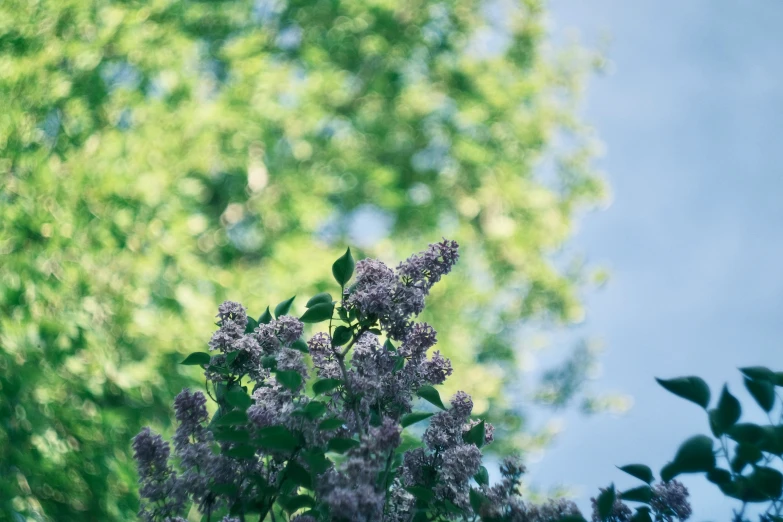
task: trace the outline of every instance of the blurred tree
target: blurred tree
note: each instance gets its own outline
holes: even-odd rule
[[[129,439],[146,422],[167,426],[170,398],[196,375],[176,366],[182,355],[203,347],[210,334],[203,326],[225,297],[256,305],[255,314],[289,295],[288,272],[307,277],[313,292],[332,288],[314,259],[333,259],[347,244],[388,261],[446,235],[464,245],[460,270],[431,296],[442,351],[454,359],[458,385],[475,396],[479,412],[489,409],[502,429],[512,433],[521,427],[521,416],[502,395],[502,377],[515,373],[516,325],[530,316],[570,323],[582,314],[575,294],[584,272],[551,257],[569,236],[573,211],[600,199],[604,187],[590,169],[591,135],[573,116],[589,54],[547,54],[542,1],[306,0],[207,1],[7,0],[0,4],[0,493],[1,513],[56,520],[134,520],[137,503]]]

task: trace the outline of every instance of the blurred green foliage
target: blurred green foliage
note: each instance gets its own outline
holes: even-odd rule
[[[516,325],[529,316],[567,322],[581,318],[577,294],[584,272],[575,264],[550,258],[570,235],[573,212],[600,199],[604,188],[589,166],[594,144],[573,111],[592,56],[576,51],[560,55],[548,49],[542,1],[482,2],[475,0],[302,0],[211,1],[5,0],[0,7],[0,512],[35,520],[134,520],[138,503],[129,440],[143,424],[169,425],[170,398],[196,376],[176,365],[183,355],[204,347],[217,305],[227,297],[250,305],[253,314],[289,296],[291,272],[314,292],[332,288],[317,268],[352,244],[362,254],[392,261],[446,235],[463,244],[461,268],[431,296],[440,349],[454,360],[457,377],[450,381],[475,396],[478,414],[488,409],[501,430],[517,431],[522,419],[502,394],[502,378],[515,372]]]

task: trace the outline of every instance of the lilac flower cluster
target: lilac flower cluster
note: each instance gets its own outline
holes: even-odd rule
[[[393,271],[378,260],[364,260],[357,263],[356,270],[357,274],[355,284],[346,290],[346,302],[351,306],[356,307],[362,316],[377,318],[389,337],[395,340],[404,340],[410,326],[410,318],[421,313],[424,308],[424,300],[433,285],[445,275],[449,273],[459,258],[457,242],[444,239],[441,243],[431,244],[426,251],[410,257]]]
[[[209,352],[193,353],[183,364],[201,364],[207,379],[207,394],[217,405],[210,419],[205,393],[184,389],[173,402],[177,424],[172,447],[147,427],[132,441],[140,477],[141,518],[148,522],[179,522],[193,506],[209,520],[246,521],[251,514],[259,520],[286,520],[294,522],[414,522],[434,520],[472,520],[526,522],[551,522],[576,512],[572,503],[557,500],[540,506],[523,504],[518,494],[523,468],[515,461],[507,461],[502,468],[503,482],[489,487],[480,449],[494,440],[494,427],[473,417],[473,400],[460,390],[445,409],[435,388],[453,373],[450,361],[434,350],[438,333],[427,323],[414,321],[433,285],[450,272],[459,257],[456,242],[445,240],[409,258],[393,270],[375,259],[356,262],[354,284],[344,288],[354,269],[353,258],[338,260],[332,270],[345,293],[337,303],[327,293],[317,295],[307,303],[308,311],[299,318],[287,314],[292,301],[279,304],[274,318],[268,312],[254,320],[240,303],[228,301],[218,307],[218,330],[210,337]],[[679,488],[659,489],[657,498],[678,514],[685,513]],[[429,417],[429,425],[415,444],[403,447],[403,428]],[[314,333],[308,340],[303,339],[304,322],[328,322],[328,330]],[[412,412],[418,395],[443,410],[438,413]]]

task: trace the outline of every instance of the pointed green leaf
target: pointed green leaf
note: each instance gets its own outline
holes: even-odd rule
[[[680,473],[684,473],[707,472],[715,467],[716,461],[713,451],[713,439],[703,435],[698,435],[688,439],[680,446],[675,457],[674,461]]]
[[[211,357],[209,353],[203,352],[194,352],[187,356],[180,364],[185,365],[205,365],[210,363]]]
[[[660,472],[661,478],[664,482],[668,482],[677,476],[680,472],[675,462],[670,462],[663,467]]]
[[[225,483],[216,483],[209,486],[210,491],[218,495],[228,496],[230,497],[234,496],[238,493],[239,489],[235,484]]]
[[[610,487],[602,491],[599,495],[596,502],[596,506],[600,519],[607,519],[611,513],[616,499],[616,493],[614,485],[612,483]]]
[[[483,420],[471,428],[467,432],[463,433],[463,440],[467,443],[471,443],[475,445],[480,448],[484,445],[485,439],[485,423]]]
[[[231,448],[224,452],[224,454],[230,457],[240,459],[251,459],[255,457],[256,450],[252,446],[242,445],[238,445]]]
[[[332,272],[335,279],[341,287],[345,287],[345,284],[351,279],[355,267],[355,263],[351,253],[350,248],[348,248],[345,254],[335,261],[332,267]]]
[[[313,420],[319,417],[325,413],[327,407],[325,403],[318,401],[311,401],[305,406],[304,411],[307,418]]]
[[[260,324],[269,324],[272,320],[273,319],[271,314],[270,311],[269,307],[267,307],[264,313],[259,317],[258,322]]]
[[[641,464],[632,464],[624,466],[617,468],[632,476],[639,479],[648,484],[651,484],[654,479],[654,476],[651,470],[648,466]]]
[[[313,394],[318,395],[323,394],[335,389],[341,384],[341,381],[338,379],[327,378],[329,379],[323,379],[316,381],[313,385]]]
[[[247,414],[243,411],[236,410],[227,413],[217,419],[214,423],[215,426],[243,425],[248,423],[248,418]]]
[[[286,466],[285,471],[286,479],[290,480],[296,484],[305,488],[312,489],[312,482],[310,474],[303,466],[294,460],[290,460]]]
[[[237,358],[242,352],[238,351],[227,353],[225,361],[226,366],[230,366]]]
[[[779,498],[783,492],[783,474],[779,471],[773,468],[761,466],[757,466],[749,477],[750,485],[759,491],[771,500]]]
[[[310,496],[302,494],[303,495],[298,495],[292,498],[286,502],[285,507],[286,512],[292,514],[297,511],[304,508],[311,508],[315,506],[316,502],[314,498]]]
[[[650,514],[650,509],[647,507],[637,508],[636,513],[632,516],[629,522],[654,522]]]
[[[770,412],[774,406],[775,396],[774,386],[770,381],[750,379],[746,377],[744,380],[744,384],[759,406],[766,412]]]
[[[438,391],[434,387],[427,385],[428,386],[423,386],[417,391],[417,395],[427,401],[441,409],[446,411],[446,409],[441,399]]]
[[[409,493],[415,497],[415,498],[424,502],[429,502],[434,497],[434,493],[429,489],[424,487],[418,486],[412,486],[405,488]]]
[[[471,488],[469,492],[469,498],[470,504],[472,508],[475,513],[479,513],[484,503],[488,501],[485,495],[479,491],[473,488]]]
[[[656,381],[667,390],[674,394],[699,405],[706,410],[710,401],[710,391],[708,386],[704,380],[696,376],[688,376],[679,378],[665,380],[656,378]]]
[[[305,323],[315,323],[324,321],[330,319],[332,316],[334,304],[330,303],[320,303],[308,308],[305,313],[301,316],[300,320]]]
[[[395,374],[404,367],[405,363],[405,358],[401,356],[397,356],[393,358],[394,362],[394,366],[391,373]]]
[[[326,303],[332,303],[334,298],[328,293],[324,292],[316,295],[309,299],[305,306],[309,308],[317,304]]]
[[[279,370],[274,372],[275,377],[278,382],[287,388],[293,391],[296,391],[302,383],[302,377],[300,373],[294,370]]]
[[[241,390],[232,390],[227,392],[225,397],[227,402],[231,405],[241,410],[245,410],[252,404],[252,400],[247,394],[247,393]]]
[[[775,374],[768,368],[761,366],[750,367],[740,368],[740,371],[747,377],[754,380],[764,380],[774,382],[775,378]]]
[[[341,325],[335,328],[332,338],[332,342],[334,346],[340,346],[344,345],[349,342],[353,334],[350,328]]]
[[[406,427],[431,417],[434,413],[415,412],[403,416],[401,419],[401,423],[402,429]]]
[[[480,466],[479,470],[473,477],[476,482],[480,485],[485,486],[489,485],[489,476],[487,468],[483,466]]]
[[[244,430],[232,430],[223,428],[225,429],[219,429],[214,432],[214,436],[215,440],[222,442],[249,442],[249,432]]]
[[[648,503],[652,500],[653,492],[649,485],[644,485],[620,493],[620,498],[623,500],[639,502],[644,503]]]
[[[280,303],[275,307],[275,312],[274,312],[276,319],[282,316],[287,315],[296,296],[292,296],[292,297]]]
[[[760,444],[763,440],[765,436],[764,429],[760,426],[750,423],[741,423],[733,426],[726,431],[730,438],[740,443],[751,444]]]
[[[741,406],[739,402],[729,391],[726,385],[724,386],[716,409],[710,410],[709,416],[711,425],[716,436],[720,436],[738,421],[741,415]]]
[[[337,429],[341,427],[345,424],[345,420],[338,418],[329,418],[320,422],[318,426],[318,430],[330,430]]]
[[[299,351],[303,353],[309,353],[309,349],[307,344],[302,338],[298,339],[292,343],[291,348]]]
[[[384,344],[384,347],[387,351],[396,352],[396,349],[392,343],[389,339],[387,339]]]
[[[271,426],[259,430],[258,437],[255,442],[262,448],[285,451],[294,451],[298,446],[301,438],[283,426]]]
[[[353,448],[359,446],[359,442],[353,439],[345,438],[341,437],[337,437],[330,440],[327,445],[328,449],[333,452],[340,453],[344,453]]]
[[[247,320],[246,328],[245,329],[245,333],[252,333],[258,325],[258,322],[252,317],[248,317]]]

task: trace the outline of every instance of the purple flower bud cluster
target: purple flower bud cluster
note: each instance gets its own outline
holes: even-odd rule
[[[367,259],[356,263],[356,281],[353,287],[346,289],[347,305],[356,308],[363,317],[376,317],[390,338],[396,340],[404,340],[410,326],[410,318],[421,313],[424,308],[424,300],[433,285],[450,272],[459,257],[457,242],[445,240],[441,243],[431,244],[426,251],[412,256],[393,271],[380,261]]]

